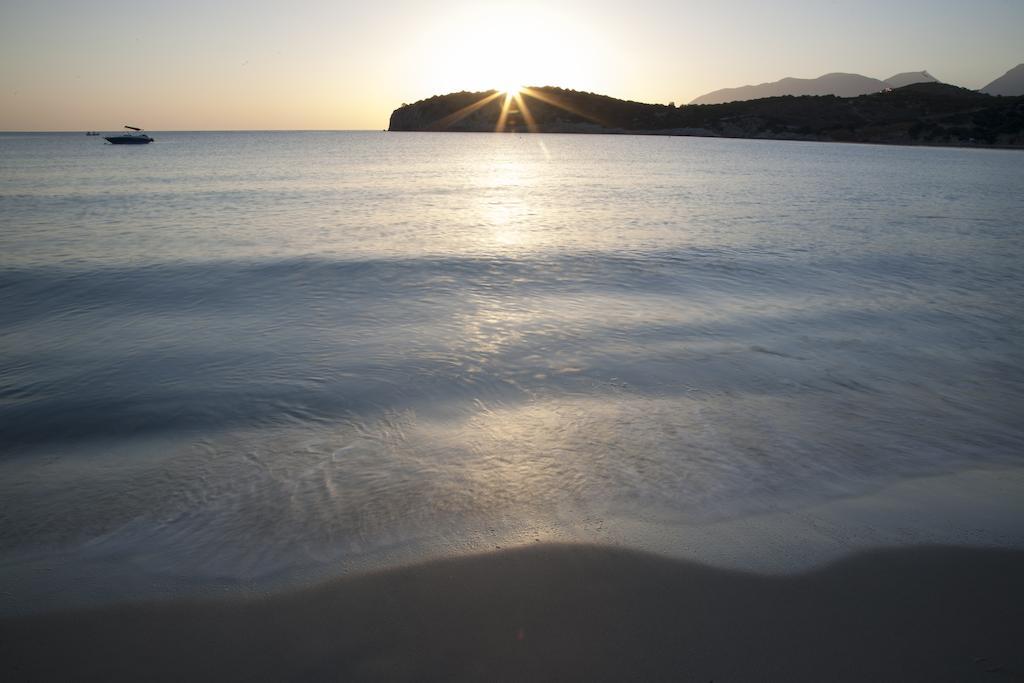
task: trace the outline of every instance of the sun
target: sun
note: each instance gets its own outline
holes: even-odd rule
[[[422,42],[418,48],[425,57],[415,65],[414,77],[424,92],[434,94],[463,91],[476,92],[492,90],[515,97],[528,85],[551,85],[579,89],[593,89],[592,83],[601,69],[603,49],[597,37],[580,18],[529,0],[512,12],[498,4],[475,2],[444,13],[419,33]]]

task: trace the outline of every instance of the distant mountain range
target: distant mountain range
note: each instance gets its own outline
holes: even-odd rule
[[[913,84],[939,81],[926,71],[900,73],[884,80],[880,80],[857,74],[831,73],[814,79],[786,78],[772,82],[717,90],[695,98],[690,104],[716,104],[781,96],[834,95],[840,97],[854,97]],[[1024,96],[1024,64],[1020,64],[982,88],[980,92],[991,95],[1008,96]]]
[[[884,80],[872,78],[857,74],[843,73],[832,73],[811,79],[794,78],[788,77],[774,82],[716,90],[696,98],[690,104],[718,104],[737,101],[744,101],[769,97],[817,95],[834,95],[840,97],[854,97],[923,82],[940,82],[926,71],[901,73]]]
[[[893,76],[884,80],[885,86],[891,88],[898,88],[917,83],[941,82],[925,70],[918,72],[904,72]]]
[[[821,96],[782,96],[717,104],[675,106],[627,101],[602,95],[550,87],[525,88],[514,98],[498,91],[453,93],[429,98],[394,110],[388,130],[397,131],[619,133],[908,144],[1024,147],[1024,97],[998,97],[936,82],[912,84],[853,97]]]
[[[991,82],[979,91],[990,95],[1009,96],[1017,96],[1024,95],[1024,62],[1011,69],[1007,73]]]

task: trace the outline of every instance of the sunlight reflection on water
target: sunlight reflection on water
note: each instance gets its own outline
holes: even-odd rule
[[[671,539],[673,532],[857,496],[916,477],[1018,465],[1024,442],[1018,411],[1024,397],[1022,198],[1023,167],[1014,153],[640,137],[328,134],[182,134],[165,134],[134,156],[68,136],[0,139],[0,205],[8,222],[0,236],[0,329],[5,363],[0,371],[0,417],[5,425],[0,474],[2,572],[25,576],[55,558],[188,581],[243,580],[296,575],[320,564],[342,570],[371,557],[486,548],[505,536],[629,542],[645,527]]]

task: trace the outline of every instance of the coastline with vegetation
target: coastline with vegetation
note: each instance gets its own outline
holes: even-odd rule
[[[1024,96],[999,97],[940,83],[919,83],[858,97],[814,96],[785,96],[707,105],[648,104],[553,87],[525,88],[513,95],[495,91],[450,93],[398,107],[391,115],[389,131],[520,132],[665,135],[912,145],[1024,148]]]

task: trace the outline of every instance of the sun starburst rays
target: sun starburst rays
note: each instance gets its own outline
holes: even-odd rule
[[[495,130],[495,132],[503,132],[506,127],[512,103],[515,98],[518,97],[518,92],[506,91],[504,100],[502,104],[501,110]]]
[[[605,125],[599,118],[592,114],[583,111],[563,101],[559,98],[551,94],[532,88],[525,87],[520,90],[520,95],[528,96],[589,121],[602,125]]]
[[[487,95],[476,102],[466,106],[446,116],[433,124],[432,128],[436,130],[446,130],[500,96],[501,92],[494,92]]]
[[[531,98],[591,122],[604,125],[600,119],[592,114],[585,112],[566,102],[555,94],[530,87],[515,86],[501,91],[491,91],[475,102],[445,116],[430,126],[431,130],[449,130],[464,119],[502,97],[494,132],[520,132],[525,126],[526,131],[533,133],[542,131],[526,99]]]
[[[530,110],[525,101],[522,91],[515,93],[515,99],[524,120],[527,126],[528,131],[532,133],[538,132],[538,128]]]

